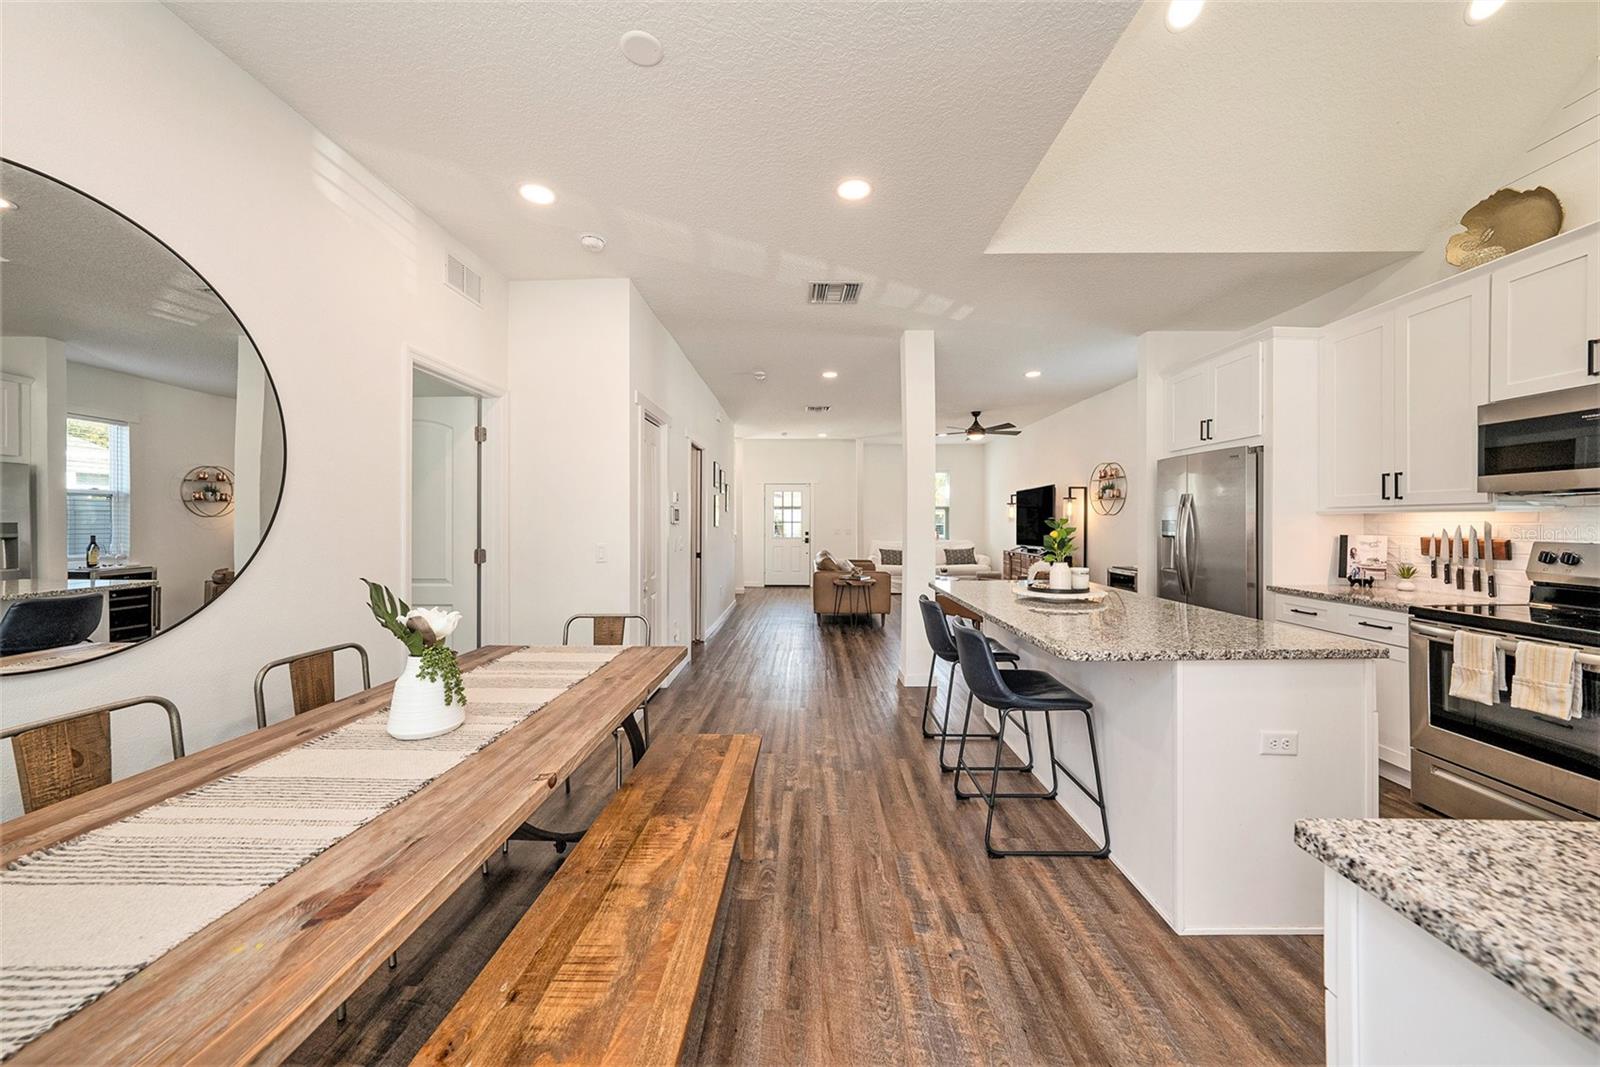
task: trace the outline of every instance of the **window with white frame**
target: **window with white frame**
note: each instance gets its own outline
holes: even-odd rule
[[[950,536],[950,476],[947,471],[935,472],[934,480],[935,504],[935,528],[936,538],[940,540],[948,540]]]
[[[124,423],[69,415],[67,422],[65,478],[68,559],[83,560],[90,537],[94,535],[103,557],[124,558],[129,554],[131,502],[130,484],[129,427]]]
[[[772,494],[772,518],[773,534],[774,538],[797,539],[803,537],[803,516],[804,510],[801,492],[794,490],[774,490]]]

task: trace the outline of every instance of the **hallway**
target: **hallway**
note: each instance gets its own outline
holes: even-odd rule
[[[705,1063],[1014,1062],[1322,1062],[1321,939],[1312,937],[1181,938],[1172,933],[1109,862],[1082,860],[987,859],[982,851],[982,802],[957,803],[917,727],[922,690],[895,691],[899,611],[884,628],[830,622],[818,627],[804,590],[751,589],[683,676],[651,705],[655,731],[756,731],[763,737],[757,801],[758,860],[740,871],[698,1054]],[[326,1023],[300,1048],[295,1062],[407,1062],[558,865],[550,847],[516,842],[509,858],[494,857],[489,877],[471,880],[407,943],[396,971],[380,970],[351,1001],[347,1024]],[[608,752],[582,769],[565,812],[548,804],[540,821],[559,826],[585,824],[608,798]],[[1073,833],[1064,811],[1033,803],[1025,813],[1058,832]]]

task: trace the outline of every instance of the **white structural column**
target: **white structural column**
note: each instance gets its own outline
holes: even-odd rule
[[[926,684],[932,654],[924,632],[917,601],[935,575],[934,489],[936,420],[935,403],[935,344],[933,330],[904,331],[901,340],[902,439],[905,459],[903,561],[901,685],[920,686]]]

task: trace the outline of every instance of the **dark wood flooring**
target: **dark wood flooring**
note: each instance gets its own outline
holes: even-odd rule
[[[757,859],[742,867],[698,1049],[705,1063],[1323,1063],[1320,937],[1177,937],[1109,862],[1078,859],[987,859],[982,851],[982,802],[957,803],[917,727],[922,692],[895,687],[900,597],[886,629],[850,622],[816,624],[805,589],[748,591],[723,630],[700,649],[690,669],[651,706],[655,731],[758,731],[765,739],[757,779]],[[397,970],[380,970],[350,999],[346,1024],[327,1022],[296,1052],[295,1063],[405,1063],[417,1052],[560,863],[549,845],[516,842],[509,857],[494,856],[489,877],[471,879],[402,949]],[[549,825],[584,825],[603,806],[610,792],[610,753],[604,751],[581,770],[563,810],[540,815]],[[1022,805],[1045,831],[1071,836],[1076,830],[1062,810],[1042,803]],[[1403,789],[1384,783],[1383,814],[1420,815]]]

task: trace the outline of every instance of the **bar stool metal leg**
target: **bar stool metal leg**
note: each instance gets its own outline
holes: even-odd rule
[[[1030,771],[1034,765],[1034,752],[1030,726],[1024,714],[1019,720],[1027,750],[1026,760],[1018,764],[1001,764],[1000,769],[1004,771]],[[996,733],[980,732],[968,734],[974,740],[995,740],[997,745],[994,757],[996,763],[1001,763],[1005,740]],[[947,762],[946,755],[949,740],[956,734],[946,734],[940,743],[939,752],[940,770],[947,773],[957,771],[957,764]],[[965,722],[970,722],[973,699],[973,695],[969,692]],[[961,799],[967,799],[980,794],[964,793],[960,790],[958,781],[955,794]],[[989,765],[969,765],[969,770],[987,771],[994,769]]]
[[[998,769],[992,772],[989,791],[980,794],[988,805],[984,837],[985,848],[989,856],[999,858],[1011,856],[1104,858],[1110,854],[1109,826],[1093,731],[1092,714],[1087,710],[1083,710],[1088,731],[1095,786],[1092,790],[1054,756],[1053,732],[1050,726],[1049,712],[1045,712],[1047,743],[1050,747],[1053,779],[1050,796],[1054,796],[1058,783],[1058,773],[1064,773],[1100,811],[1104,844],[1095,849],[1001,849],[994,846],[993,823],[999,800],[1009,795],[998,791]],[[1002,713],[1001,732],[1014,709],[1005,709]],[[977,779],[969,774],[976,786]],[[1042,799],[1037,794],[1030,799]]]

